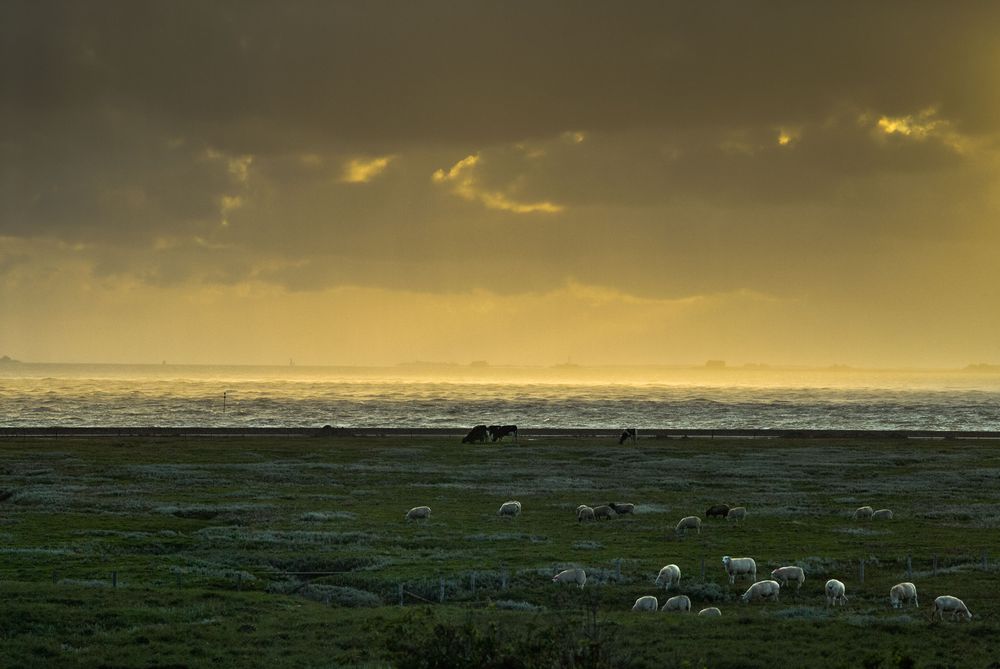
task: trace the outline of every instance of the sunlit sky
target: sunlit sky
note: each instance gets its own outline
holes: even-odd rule
[[[30,361],[75,361],[375,365],[417,360],[503,364],[695,364],[708,359],[769,364],[950,367],[1000,360],[1000,2],[471,2],[25,1],[0,2],[0,353]]]

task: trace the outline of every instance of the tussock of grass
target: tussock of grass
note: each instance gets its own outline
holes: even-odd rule
[[[314,511],[302,514],[298,519],[308,522],[323,522],[333,520],[353,520],[357,519],[357,513],[346,511],[340,511],[324,512]]]
[[[831,612],[826,608],[815,606],[794,606],[777,609],[768,610],[770,616],[776,618],[790,620],[825,620],[832,617]]]
[[[237,526],[207,527],[196,532],[196,536],[207,543],[224,545],[235,543],[246,545],[262,545],[274,544],[286,546],[298,545],[367,543],[374,540],[376,536],[362,532],[284,531],[253,530]]]
[[[493,603],[494,608],[505,610],[520,611],[535,612],[543,610],[543,607],[525,601],[505,600],[498,600]]]
[[[543,543],[549,541],[546,536],[521,533],[500,532],[498,533],[468,535],[462,538],[466,541],[487,542],[510,541],[526,541],[532,543]]]
[[[604,548],[603,544],[599,542],[590,540],[586,540],[582,541],[577,541],[572,544],[572,548],[580,550],[599,550]]]

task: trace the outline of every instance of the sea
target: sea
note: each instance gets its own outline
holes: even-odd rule
[[[529,428],[592,428],[703,429],[1000,430],[1000,370],[920,371],[833,369],[710,368],[595,368],[564,365],[549,368],[477,367],[454,365],[403,365],[394,367],[220,366],[7,363],[0,366],[0,427],[307,427],[462,428],[481,423],[515,424]]]

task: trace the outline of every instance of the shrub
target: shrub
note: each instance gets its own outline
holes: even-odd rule
[[[378,596],[371,592],[350,587],[315,584],[306,584],[297,592],[302,596],[311,600],[334,606],[353,608],[366,607],[378,607],[382,605],[382,601]]]

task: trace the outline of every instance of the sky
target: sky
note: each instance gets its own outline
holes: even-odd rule
[[[382,365],[415,360],[523,365],[700,364],[708,359],[764,364],[947,367],[1000,359],[1000,2],[654,2],[556,1],[410,2],[5,0],[0,6],[0,354],[31,361]]]

